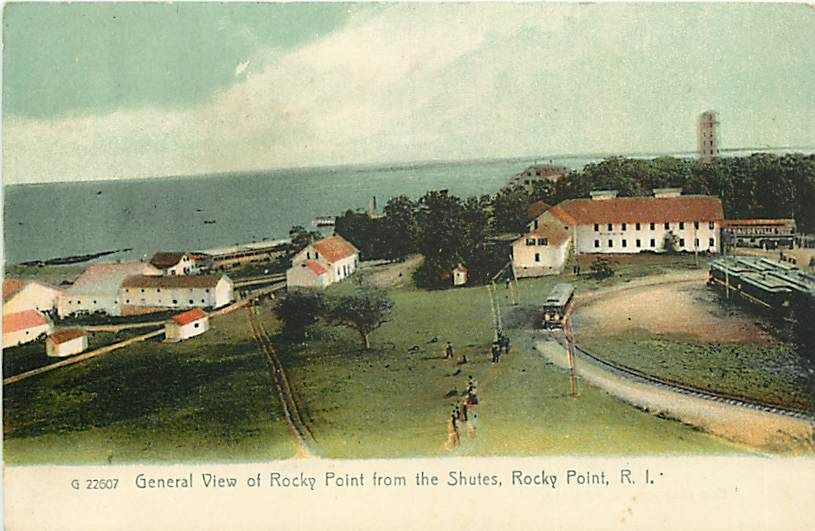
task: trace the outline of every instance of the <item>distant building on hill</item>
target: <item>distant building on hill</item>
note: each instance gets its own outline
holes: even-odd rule
[[[2,310],[3,314],[15,313],[27,310],[36,310],[42,312],[51,312],[56,309],[58,300],[61,290],[42,282],[24,279],[3,279],[3,305]]]
[[[134,275],[126,278],[121,285],[119,297],[122,303],[121,315],[135,315],[172,309],[201,307],[206,308],[219,308],[227,305],[234,301],[234,283],[225,275],[184,275],[168,276]]]
[[[198,274],[205,269],[206,256],[197,253],[175,252],[157,252],[151,258],[149,263],[160,271],[164,275],[181,275]]]
[[[507,187],[511,188],[517,186],[522,186],[531,192],[535,182],[541,181],[546,182],[556,182],[563,178],[568,172],[567,168],[548,165],[534,165],[511,177],[508,182]]]
[[[355,272],[359,263],[359,250],[353,245],[339,235],[334,235],[314,242],[295,255],[292,261],[292,267],[287,270],[287,287],[292,288],[313,288],[322,289],[349,276]]]
[[[699,160],[703,163],[711,163],[718,155],[719,144],[718,131],[719,122],[718,115],[715,111],[706,111],[699,116],[698,123],[698,144]]]
[[[11,347],[37,340],[40,337],[50,334],[53,330],[53,325],[50,319],[38,311],[33,309],[28,309],[23,311],[5,314],[3,315],[2,330],[2,334],[3,348]]]
[[[84,314],[101,313],[113,316],[121,315],[121,301],[119,295],[121,285],[125,278],[135,275],[160,275],[161,271],[148,263],[144,262],[125,262],[123,263],[102,263],[89,265],[70,287],[66,288],[58,298],[57,311],[60,318],[73,314],[77,315]]]
[[[655,189],[651,197],[616,197],[616,191],[593,191],[590,199],[574,199],[564,201],[546,211],[528,225],[526,233],[513,242],[513,268],[517,277],[557,274],[561,272],[569,255],[569,247],[576,254],[662,252],[667,250],[716,253],[720,250],[720,229],[724,215],[721,201],[716,197],[700,195],[681,195],[681,189]],[[675,249],[666,249],[666,242],[673,242]]]

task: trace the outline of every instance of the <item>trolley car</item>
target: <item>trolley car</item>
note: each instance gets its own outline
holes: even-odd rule
[[[568,283],[558,283],[553,288],[547,297],[543,305],[543,328],[562,328],[566,317],[572,308],[574,300],[574,289],[572,285]]]

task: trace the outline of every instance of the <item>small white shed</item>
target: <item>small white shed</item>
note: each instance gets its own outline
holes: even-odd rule
[[[64,357],[80,353],[88,348],[88,337],[84,330],[76,328],[59,330],[47,338],[46,343],[46,354],[50,357]]]
[[[193,309],[174,316],[165,323],[165,340],[175,342],[190,338],[205,333],[209,328],[209,317],[204,311],[198,308]]]
[[[468,271],[465,267],[460,264],[453,270],[453,286],[462,286],[466,284],[468,279]]]

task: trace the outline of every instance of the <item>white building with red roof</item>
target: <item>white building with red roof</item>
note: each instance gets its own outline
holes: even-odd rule
[[[46,316],[34,309],[29,309],[20,312],[8,313],[2,315],[2,334],[3,348],[7,348],[34,341],[43,336],[50,334],[53,330],[53,323]]]
[[[343,280],[355,272],[359,264],[359,250],[353,245],[339,235],[335,235],[314,242],[295,255],[292,261],[292,266],[287,272],[287,286],[291,288],[311,288],[322,289],[333,283]]]
[[[27,310],[36,310],[42,312],[49,312],[56,309],[57,303],[61,290],[42,282],[24,279],[3,279],[3,314],[20,312]]]
[[[208,314],[199,308],[195,308],[174,316],[165,322],[165,337],[166,341],[177,342],[205,333],[209,328],[209,319]]]
[[[675,251],[718,253],[720,248],[720,232],[724,216],[722,204],[719,198],[702,195],[681,195],[681,189],[655,189],[651,197],[617,197],[615,191],[593,192],[591,199],[573,199],[564,201],[543,213],[529,224],[527,233],[513,243],[513,267],[518,277],[560,273],[568,257],[570,245],[576,254],[631,254],[649,251],[659,253],[666,252],[665,243],[669,238],[675,242]]]
[[[66,329],[61,330],[49,336],[46,340],[46,354],[50,357],[63,357],[84,352],[88,347],[88,338],[87,334],[84,330],[77,328]]]

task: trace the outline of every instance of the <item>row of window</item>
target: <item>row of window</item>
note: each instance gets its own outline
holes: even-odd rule
[[[211,292],[210,291],[210,288],[206,288],[203,290],[207,293]],[[140,293],[145,293],[145,288],[140,288]],[[125,293],[129,293],[130,292],[129,288],[125,288]],[[161,292],[161,288],[156,288],[156,292],[159,293]],[[194,291],[194,288],[189,288],[189,291],[192,292]]]
[[[685,226],[685,222],[678,222],[678,230],[684,230]],[[665,230],[671,230],[671,224],[667,222],[663,224]],[[627,222],[620,225],[622,231],[626,231],[628,226]],[[700,221],[694,221],[693,224],[695,229],[699,229],[700,225]],[[656,223],[649,223],[649,230],[655,230]],[[607,231],[613,231],[613,224],[607,223]],[[708,222],[709,229],[713,230],[715,227],[714,222]],[[599,232],[600,228],[600,224],[594,224],[594,231]],[[641,230],[641,223],[635,223],[635,230]]]
[[[195,304],[193,299],[189,299],[187,303],[191,305]],[[140,304],[147,304],[146,300],[142,298],[141,300],[140,298]],[[178,300],[173,298],[172,303],[173,305],[178,304]],[[125,304],[129,304],[131,303],[130,299],[125,300]],[[159,299],[156,304],[162,304],[162,300]],[[206,303],[205,299],[201,299],[201,303],[204,304]]]
[[[685,238],[679,238],[678,244],[680,248],[685,247]],[[642,243],[640,239],[635,239],[635,248],[642,248]],[[708,247],[715,247],[715,242],[714,238],[709,238]],[[649,242],[651,248],[656,248],[656,240],[652,238]],[[609,238],[607,248],[614,248],[614,241]],[[622,238],[621,243],[622,248],[627,248],[627,240]],[[594,243],[594,248],[600,248],[600,240],[596,239]],[[698,249],[700,242],[696,237],[694,245]]]
[[[546,238],[527,238],[526,241],[526,245],[529,246],[533,246],[537,245],[542,246],[547,246],[548,244],[548,239]]]

